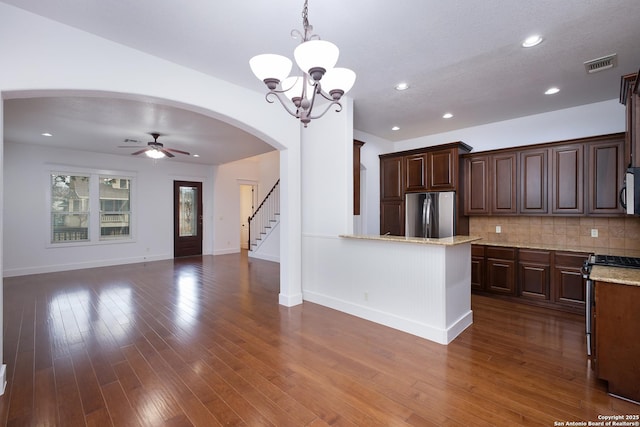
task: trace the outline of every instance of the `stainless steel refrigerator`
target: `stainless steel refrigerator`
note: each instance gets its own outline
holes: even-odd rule
[[[455,192],[431,192],[427,193],[409,193],[405,195],[405,210],[406,214],[405,227],[405,236],[410,237],[424,237],[437,238],[450,237],[454,235],[455,219]]]

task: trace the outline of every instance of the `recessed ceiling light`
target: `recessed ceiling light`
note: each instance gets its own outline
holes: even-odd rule
[[[545,92],[546,95],[552,95],[557,93],[561,90],[560,89],[556,87],[552,87],[548,89]]]
[[[54,136],[50,133],[46,132],[41,134],[43,136],[45,136],[49,137]]]
[[[391,130],[396,131],[401,129],[397,126],[395,126],[391,128],[393,129]]]
[[[193,154],[193,157],[200,157],[200,155],[198,154]]]
[[[532,35],[523,41],[522,46],[523,47],[527,48],[535,46],[541,43],[543,39],[542,38],[541,36],[537,35]]]
[[[446,113],[442,116],[444,119],[448,119],[453,117],[453,114],[451,113]]]
[[[408,89],[409,87],[408,83],[404,82],[398,83],[395,87],[396,90],[401,91]]]

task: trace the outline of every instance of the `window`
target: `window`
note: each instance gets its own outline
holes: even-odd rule
[[[130,236],[130,179],[118,178],[101,176],[99,189],[100,209],[100,240],[117,239]]]
[[[51,239],[52,243],[75,241],[85,241],[89,240],[88,229],[89,231],[89,186],[90,178],[87,176],[71,175],[51,174],[51,222],[52,234]]]
[[[74,243],[86,243],[101,241],[132,240],[131,177],[93,173],[77,174],[62,172],[50,172],[50,200],[51,220],[50,227],[51,233],[50,240],[51,244]]]

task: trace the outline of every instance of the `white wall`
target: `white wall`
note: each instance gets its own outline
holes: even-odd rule
[[[273,185],[279,173],[279,153],[275,151],[246,159],[217,166],[214,173],[214,185],[213,189],[214,199],[213,218],[214,240],[213,254],[216,255],[240,252],[240,184],[253,181],[258,184],[259,194],[268,191]]]
[[[212,254],[213,232],[212,228],[213,188],[212,166],[186,164],[176,160],[162,160],[155,162],[145,157],[127,157],[58,149],[42,146],[4,142],[4,216],[3,220],[4,240],[4,277],[46,272],[165,259],[173,258],[173,180],[199,181],[203,183],[204,226],[203,231],[203,253]],[[134,174],[132,181],[132,232],[134,237],[131,241],[75,245],[64,244],[50,245],[50,232],[47,227],[50,208],[48,203],[49,175],[53,171],[67,171],[71,172],[112,171]]]
[[[461,141],[473,147],[474,152],[518,146],[558,141],[621,132],[625,131],[625,107],[616,99],[540,114],[441,133],[397,142],[389,152],[406,150],[410,149]]]

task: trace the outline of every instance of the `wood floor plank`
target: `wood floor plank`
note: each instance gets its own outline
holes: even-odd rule
[[[597,421],[598,416],[640,413],[640,406],[608,395],[605,382],[596,379],[585,353],[583,316],[472,295],[474,323],[449,345],[444,346],[311,303],[286,308],[278,304],[279,265],[275,263],[247,258],[244,254],[208,256],[8,278],[4,282],[4,352],[9,382],[4,396],[0,397],[0,425],[86,426],[330,426],[453,426],[552,425],[557,421]]]

